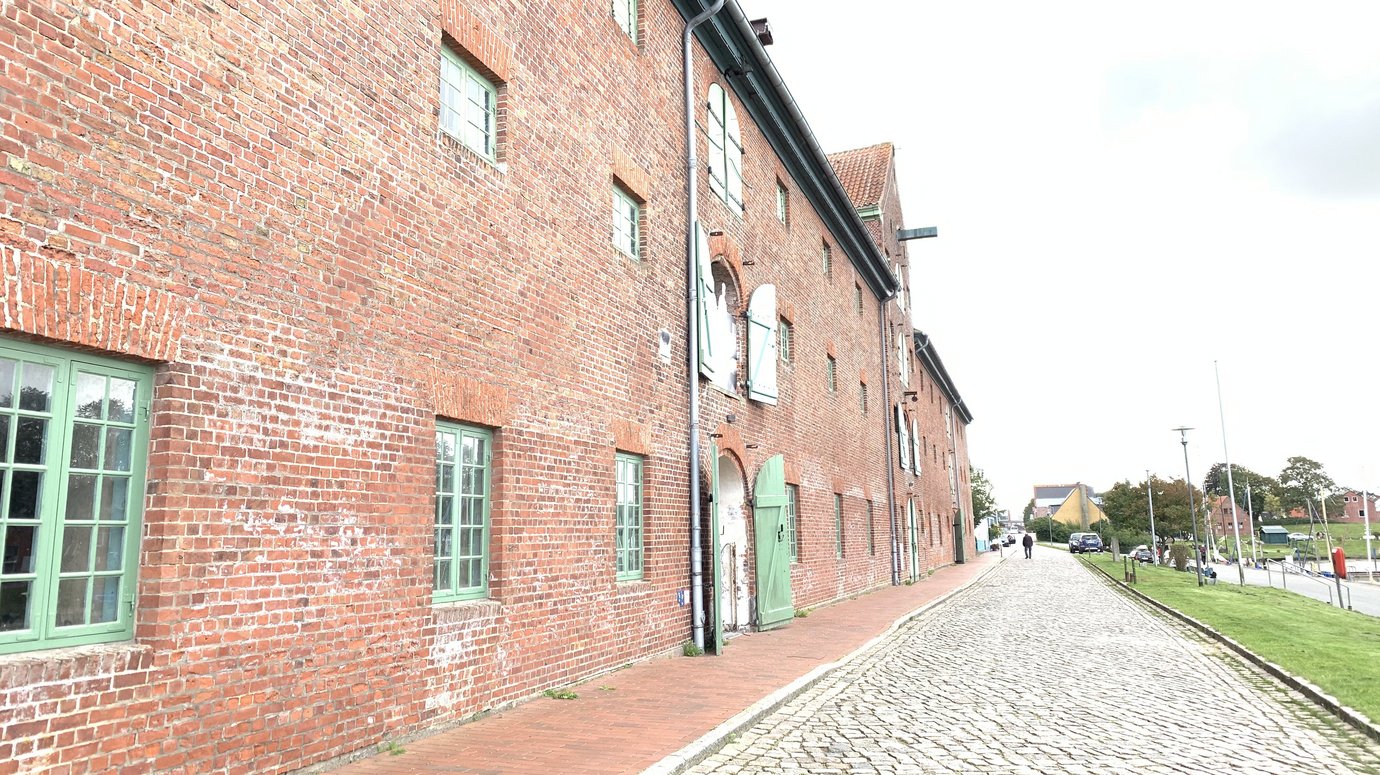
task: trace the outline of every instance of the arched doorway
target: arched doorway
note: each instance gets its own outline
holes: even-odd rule
[[[748,556],[748,530],[744,505],[745,497],[745,484],[743,474],[736,460],[729,454],[718,454],[714,471],[713,509],[715,532],[714,549],[715,553],[714,572],[716,630],[726,634],[746,629],[750,623]]]

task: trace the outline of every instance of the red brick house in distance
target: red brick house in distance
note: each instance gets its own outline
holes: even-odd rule
[[[1246,508],[1240,504],[1236,504],[1235,517],[1235,524],[1231,500],[1226,496],[1216,496],[1213,500],[1210,508],[1209,519],[1216,536],[1235,536],[1235,527],[1239,526],[1243,541],[1255,534],[1253,519]]]
[[[681,40],[695,0],[492,4],[399,0],[339,11],[253,1],[172,5],[19,3],[0,16],[0,192],[0,772],[280,772],[320,764],[421,729],[442,726],[703,638],[708,645],[745,629],[788,625],[793,608],[826,604],[963,558],[970,513],[962,401],[912,335],[901,217],[890,152],[858,178],[880,194],[849,198],[735,1],[693,31],[691,115],[685,115]],[[920,393],[938,379],[934,409]]]
[[[1376,494],[1352,490],[1348,490],[1341,495],[1344,506],[1344,514],[1333,519],[1337,521],[1360,523],[1365,522],[1365,516],[1368,512],[1372,524],[1377,524],[1375,517],[1378,499]]]

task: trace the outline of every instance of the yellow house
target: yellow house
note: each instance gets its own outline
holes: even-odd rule
[[[1097,504],[1093,502],[1081,486],[1072,491],[1052,516],[1053,520],[1072,527],[1076,530],[1088,531],[1091,525],[1107,519],[1106,515]]]

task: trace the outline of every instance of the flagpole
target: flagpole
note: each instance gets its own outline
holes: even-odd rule
[[[1248,523],[1252,529],[1251,537],[1251,541],[1253,560],[1253,565],[1259,565],[1257,534],[1258,530],[1254,524],[1252,492],[1249,479],[1246,484]]]
[[[1369,494],[1367,490],[1363,490],[1362,506],[1364,518],[1364,527],[1366,538],[1366,559],[1371,572],[1370,579],[1375,581],[1375,561],[1373,557],[1371,545],[1372,541],[1372,537],[1369,518],[1370,514]]]
[[[1241,586],[1245,584],[1239,524],[1235,499],[1235,493],[1229,454],[1227,450],[1227,437],[1221,392],[1220,375],[1217,363],[1214,359],[1214,366],[1219,404],[1219,415],[1221,426],[1228,481],[1229,497],[1231,504],[1232,515],[1236,546],[1236,560]]]
[[[1149,469],[1146,470],[1147,482],[1147,493],[1149,501],[1149,519],[1152,542],[1151,546],[1152,564],[1159,565],[1159,544],[1155,529],[1154,519],[1153,496],[1153,482]]]

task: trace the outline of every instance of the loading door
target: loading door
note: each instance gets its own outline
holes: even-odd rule
[[[755,479],[753,522],[755,540],[758,628],[763,629],[778,627],[790,621],[794,615],[793,601],[790,583],[790,547],[787,538],[787,499],[784,475],[784,458],[779,454],[765,461]]]

